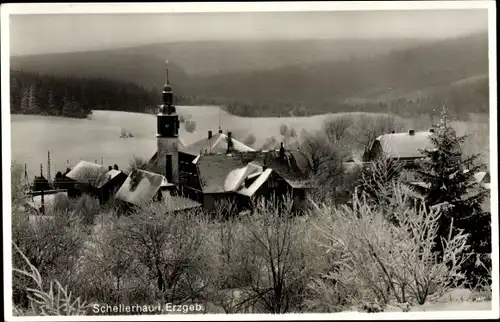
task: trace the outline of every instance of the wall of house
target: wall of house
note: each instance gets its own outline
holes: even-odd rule
[[[297,211],[303,209],[306,203],[306,190],[303,188],[297,188],[293,189],[293,209]]]
[[[203,197],[203,207],[206,211],[211,212],[215,211],[216,209],[216,203],[225,201],[228,202],[238,202],[238,198],[232,193],[218,193],[214,194],[205,194]]]
[[[100,203],[103,204],[107,203],[110,199],[114,197],[117,191],[118,191],[125,181],[127,177],[124,173],[120,173],[111,180],[106,183],[102,188],[98,190]]]
[[[180,185],[187,186],[193,188],[197,190],[201,190],[196,164],[191,163],[196,157],[186,153],[179,152],[179,181]]]

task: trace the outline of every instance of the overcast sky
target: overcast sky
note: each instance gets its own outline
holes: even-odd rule
[[[483,9],[468,10],[344,11],[328,12],[254,13],[201,13],[93,15],[88,14],[40,15],[12,15],[10,26],[11,55],[21,55],[103,49],[173,41],[218,40],[246,39],[250,40],[269,39],[347,38],[384,38],[393,37],[443,38],[487,30],[487,10]]]

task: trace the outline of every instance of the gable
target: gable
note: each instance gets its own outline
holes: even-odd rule
[[[128,176],[116,194],[116,199],[136,205],[150,201],[156,196],[164,180],[164,176],[146,171],[142,170],[135,170]]]

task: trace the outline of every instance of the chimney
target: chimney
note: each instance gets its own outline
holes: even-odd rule
[[[210,129],[208,132],[208,139],[209,141],[212,137],[212,132]]]
[[[167,154],[166,157],[166,167],[165,176],[168,182],[171,183],[172,183],[172,156],[171,154]]]
[[[223,133],[222,129],[219,127],[218,133]]]
[[[280,144],[279,154],[279,158],[282,163],[285,159],[285,151],[284,146],[282,141]]]
[[[265,171],[267,168],[267,153],[264,153],[264,159],[262,169],[262,171]]]
[[[232,137],[232,132],[227,132],[227,154],[230,154],[232,150],[233,146]]]
[[[113,169],[112,166],[108,166],[108,169],[109,171]]]
[[[408,132],[409,135],[411,136],[415,135],[415,131],[412,129],[411,128]]]
[[[435,132],[434,128],[430,128],[429,131],[430,133],[434,133]]]

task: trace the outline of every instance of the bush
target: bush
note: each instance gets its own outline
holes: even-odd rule
[[[63,287],[61,283],[56,280],[50,281],[48,288],[44,285],[42,276],[37,268],[31,264],[29,260],[15,244],[12,245],[29,267],[29,271],[16,268],[13,267],[13,273],[17,273],[29,278],[36,286],[32,288],[27,287],[24,291],[28,294],[29,303],[27,309],[14,305],[14,315],[44,316],[45,315],[55,316],[66,315],[82,315],[86,313],[90,306],[78,297],[73,296],[71,292],[68,292],[68,287]]]
[[[195,132],[196,128],[196,122],[191,120],[187,120],[184,125],[187,132],[191,133]]]
[[[256,138],[253,134],[249,134],[245,140],[242,142],[246,145],[251,146],[256,143]]]
[[[87,226],[94,224],[95,215],[96,216],[100,209],[98,200],[86,194],[84,194],[74,201],[73,207],[75,214],[81,218],[83,224]]]
[[[467,235],[459,231],[454,235],[442,240],[444,252],[441,260],[434,250],[434,240],[438,232],[438,222],[442,209],[436,208],[427,211],[424,206],[409,207],[405,196],[398,189],[394,189],[395,193],[391,209],[394,213],[398,225],[393,225],[387,220],[383,208],[377,208],[366,202],[355,197],[353,201],[353,208],[345,207],[335,210],[332,217],[331,208],[317,207],[323,223],[317,226],[318,231],[329,242],[322,244],[326,251],[337,255],[337,260],[329,276],[342,286],[355,285],[359,291],[369,290],[361,297],[385,305],[393,301],[400,303],[425,303],[429,296],[441,294],[458,283],[463,277],[459,272],[460,266],[467,257]],[[322,296],[327,298],[330,294],[322,292]]]
[[[55,214],[50,212],[43,216],[32,216],[25,214],[17,214],[12,216],[12,241],[20,251],[13,250],[12,267],[30,272],[31,265],[35,267],[41,276],[47,280],[57,280],[63,285],[73,286],[75,282],[77,263],[80,258],[80,253],[86,238],[78,217],[70,213],[59,213]],[[14,304],[27,310],[29,303],[27,288],[37,288],[36,283],[26,275],[15,274],[13,278],[13,294]]]

